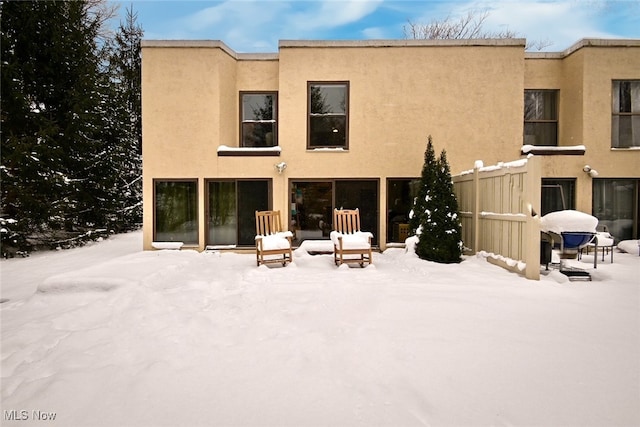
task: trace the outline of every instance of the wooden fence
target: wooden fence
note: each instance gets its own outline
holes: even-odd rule
[[[454,188],[458,201],[461,217],[463,240],[466,253],[475,253],[483,251],[489,254],[488,261],[524,275],[529,279],[540,280],[540,228],[538,218],[533,217],[532,212],[540,212],[541,188],[541,166],[539,157],[531,156],[526,159],[485,167],[478,165],[472,170],[453,177]]]

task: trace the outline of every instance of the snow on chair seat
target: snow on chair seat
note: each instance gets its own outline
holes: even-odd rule
[[[283,266],[292,261],[292,240],[293,234],[289,231],[283,231],[281,220],[280,211],[255,211],[256,225],[256,235],[255,237],[257,265],[272,263],[282,263]]]
[[[291,245],[290,244],[288,238],[292,238],[293,234],[289,231],[284,232],[280,232],[270,235],[263,236],[257,235],[255,239],[262,239],[263,250],[270,250],[289,249]]]
[[[334,219],[333,223],[334,229],[330,235],[332,241],[334,245],[334,260],[337,266],[346,263],[357,263],[363,268],[365,263],[372,264],[372,248],[371,241],[374,235],[369,232],[362,232],[360,228],[360,221],[359,208],[353,210],[345,209],[334,209]]]
[[[330,237],[334,245],[338,246],[340,237],[342,239],[343,249],[369,249],[371,245],[370,244],[370,239],[373,238],[373,234],[369,232],[361,232],[361,231],[350,234],[343,234],[336,231],[331,231]]]

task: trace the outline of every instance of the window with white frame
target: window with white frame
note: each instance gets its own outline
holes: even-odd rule
[[[615,80],[612,85],[612,148],[621,148],[640,147],[640,80]]]

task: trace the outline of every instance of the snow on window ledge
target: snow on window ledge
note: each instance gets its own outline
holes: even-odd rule
[[[521,154],[526,155],[526,154],[549,155],[584,155],[587,148],[583,145],[571,146],[545,146],[523,145],[521,149]]]
[[[220,145],[217,150],[218,156],[280,156],[281,152],[281,147],[277,146],[269,147],[231,147],[224,145]]]
[[[237,245],[233,244],[229,244],[231,245],[208,245],[205,247],[205,251],[212,251],[229,250],[233,250],[237,249]]]
[[[310,152],[348,152],[348,150],[342,147],[320,147],[318,148],[308,148],[307,151]]]
[[[640,150],[640,146],[632,146],[628,147],[612,147],[611,150],[614,151],[626,151],[630,150],[631,151],[636,150]]]
[[[179,250],[184,246],[184,242],[152,242],[152,246],[154,249],[165,250]]]

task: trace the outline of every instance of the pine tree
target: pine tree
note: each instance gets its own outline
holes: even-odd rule
[[[454,192],[453,184],[447,159],[445,150],[443,148],[438,163],[438,184],[437,199],[439,206],[436,212],[433,216],[433,220],[437,221],[438,227],[438,241],[436,253],[434,260],[444,263],[459,263],[461,260],[463,246],[462,241],[461,222],[460,222],[457,198]]]
[[[429,210],[429,206],[432,196],[432,189],[435,185],[436,181],[436,159],[431,136],[429,136],[424,158],[424,164],[422,169],[422,173],[417,195],[414,200],[413,207],[409,215],[410,219],[409,223],[411,235],[420,235],[422,231],[422,227],[426,222],[425,216]]]
[[[2,56],[2,167],[2,214],[18,220],[18,228],[31,235],[38,233],[46,239],[53,235],[60,236],[62,230],[77,232],[103,222],[104,216],[101,208],[104,195],[100,185],[105,170],[96,167],[105,150],[103,142],[100,138],[101,118],[100,114],[99,63],[97,40],[105,16],[90,10],[98,3],[85,1],[64,1],[52,2],[30,1],[5,1],[0,4],[1,10]]]
[[[108,142],[107,160],[111,167],[112,172],[106,185],[112,201],[109,222],[110,226],[118,231],[136,228],[142,220],[141,143],[141,42],[144,30],[136,23],[137,15],[128,7],[125,21],[120,23],[113,39],[105,45],[106,67],[107,80],[104,84],[108,87],[103,104],[105,108],[103,128],[103,139]]]
[[[3,210],[7,214],[27,220],[30,229],[69,228],[77,223],[76,219],[91,206],[82,197],[87,186],[87,161],[97,149],[95,137],[95,107],[98,101],[94,88],[96,61],[94,54],[96,28],[89,18],[84,2],[10,2],[2,2],[2,56],[3,60],[2,91]]]
[[[445,150],[442,151],[440,157],[436,160],[431,137],[429,137],[418,195],[415,200],[410,225],[419,238],[416,247],[416,254],[422,259],[443,263],[460,263],[462,253],[461,230],[457,200],[454,191]]]

